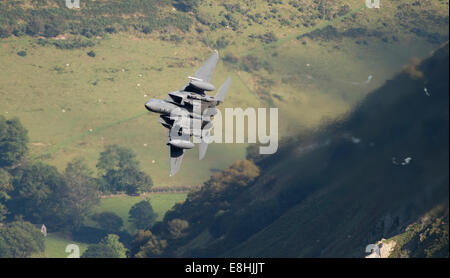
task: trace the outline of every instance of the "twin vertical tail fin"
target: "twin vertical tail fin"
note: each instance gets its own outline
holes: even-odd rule
[[[224,101],[227,92],[230,86],[231,82],[231,78],[229,76],[228,79],[222,84],[214,98],[216,102],[216,105],[218,105]],[[203,159],[206,153],[209,142],[210,132],[209,128],[204,134],[205,138],[202,138],[202,139],[199,145],[199,160]]]
[[[214,98],[218,103],[219,104],[223,102],[226,94],[230,86],[231,82],[231,78],[229,76],[228,78],[222,85],[219,89],[217,93]]]

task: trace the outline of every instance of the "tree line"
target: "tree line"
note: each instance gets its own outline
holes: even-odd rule
[[[84,227],[84,223],[94,207],[99,204],[101,194],[110,194],[125,193],[131,195],[137,195],[144,192],[149,192],[153,184],[151,177],[139,169],[139,163],[134,152],[130,149],[114,145],[107,146],[101,154],[97,164],[98,177],[94,177],[93,172],[86,164],[82,158],[76,158],[67,164],[65,170],[61,172],[55,167],[39,161],[32,161],[28,159],[28,136],[27,131],[17,118],[10,119],[0,116],[0,256],[15,256],[26,257],[37,252],[43,252],[42,238],[38,236],[40,232],[31,223],[44,223],[52,232],[59,231],[73,233],[78,232]],[[130,219],[137,228],[144,228],[153,222],[156,216],[148,200],[144,200],[133,207],[130,211]],[[101,213],[92,215],[92,219],[102,228],[102,232],[109,234],[118,233],[123,225],[121,218],[112,213]]]
[[[17,119],[8,120],[0,115],[0,223],[4,223],[0,230],[0,257],[16,256],[27,257],[43,251],[44,245],[42,235],[31,223],[45,223],[51,231],[63,231],[71,233],[73,240],[91,244],[81,257],[156,257],[173,256],[177,248],[194,237],[211,224],[210,232],[215,237],[228,232],[230,226],[234,220],[230,218],[231,202],[259,177],[260,170],[253,161],[258,161],[256,156],[249,155],[249,160],[238,161],[224,171],[216,173],[201,187],[191,191],[185,201],[176,205],[168,211],[163,220],[155,223],[157,217],[148,199],[135,204],[129,211],[129,220],[138,231],[132,236],[123,230],[123,219],[112,212],[92,213],[93,209],[99,202],[101,194],[126,193],[132,195],[150,191],[152,186],[151,178],[139,169],[139,164],[133,151],[116,145],[107,146],[100,155],[97,165],[98,177],[94,177],[92,172],[82,159],[75,159],[69,163],[64,171],[60,172],[54,167],[41,162],[32,162],[27,159],[27,132]],[[98,228],[83,225],[88,218],[96,223]],[[21,242],[28,242],[21,245],[15,240],[17,233],[22,236]]]
[[[166,214],[163,221],[156,223],[150,227],[138,231],[131,244],[129,255],[133,257],[168,257],[177,256],[177,248],[199,235],[206,227],[211,226],[216,228],[210,230],[214,237],[228,231],[227,225],[234,222],[226,217],[230,214],[231,204],[235,198],[241,194],[245,189],[253,183],[260,173],[259,167],[249,160],[242,160],[236,162],[228,168],[221,172],[216,173],[200,188],[189,193],[186,200],[182,203],[178,203],[170,210]],[[225,217],[228,220],[225,226],[220,221]]]

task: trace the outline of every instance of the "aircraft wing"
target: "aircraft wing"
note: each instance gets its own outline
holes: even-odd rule
[[[219,59],[219,55],[217,50],[215,50],[208,60],[200,67],[191,79],[197,79],[203,82],[209,83],[212,79],[212,75]],[[193,87],[192,89],[189,82],[183,89],[185,91],[190,91],[194,89]],[[195,90],[192,92],[196,92]]]
[[[210,82],[215,68],[217,63],[219,59],[218,51],[216,49],[213,54],[210,57],[200,68],[194,75],[194,77],[200,79],[205,82]]]

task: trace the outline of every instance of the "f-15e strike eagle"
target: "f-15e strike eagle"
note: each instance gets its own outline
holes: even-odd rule
[[[213,97],[206,94],[207,91],[213,91],[216,89],[210,82],[212,75],[219,58],[217,50],[215,50],[211,57],[203,64],[193,77],[189,76],[189,83],[181,90],[169,93],[167,97],[163,100],[157,99],[150,99],[144,106],[150,111],[160,114],[159,122],[169,130],[167,146],[168,144],[170,148],[170,176],[173,176],[180,168],[185,149],[191,149],[195,146],[191,141],[191,137],[193,136],[199,139],[199,160],[204,159],[209,141],[209,132],[212,127],[212,118],[217,112],[216,106],[223,102],[231,81],[229,77],[219,89],[216,95]]]

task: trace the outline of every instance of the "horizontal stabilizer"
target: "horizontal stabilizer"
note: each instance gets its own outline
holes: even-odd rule
[[[201,160],[205,157],[208,146],[209,139],[210,135],[210,130],[206,130],[204,135],[205,137],[206,138],[202,138],[201,142],[199,144],[199,160]]]

